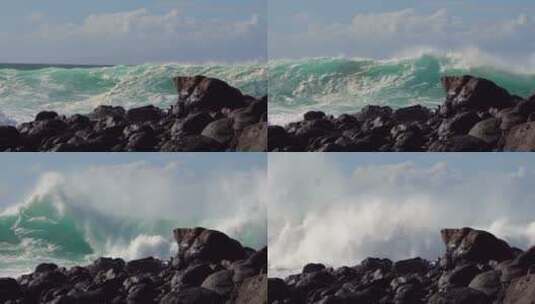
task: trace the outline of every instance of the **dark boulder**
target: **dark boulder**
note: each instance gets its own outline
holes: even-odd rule
[[[431,114],[430,110],[420,105],[413,106],[402,108],[395,110],[393,114],[393,119],[400,123],[409,123],[416,122],[425,121],[429,118]]]
[[[173,81],[178,92],[178,103],[183,103],[186,108],[191,109],[196,109],[219,110],[223,108],[239,108],[244,106],[244,97],[239,90],[230,86],[223,81],[217,79],[204,77],[205,76],[197,76],[193,77],[175,77]]]
[[[486,263],[491,260],[499,262],[513,258],[513,249],[504,241],[499,239],[487,232],[480,230],[476,230],[469,228],[463,228],[461,229],[445,229],[441,230],[442,239],[446,247],[446,252],[444,258],[445,266],[449,268],[453,266],[468,262],[477,263]]]
[[[35,267],[34,273],[43,273],[57,270],[58,268],[59,267],[55,264],[49,263],[42,263]]]
[[[120,271],[124,269],[125,263],[122,259],[118,259],[108,258],[103,257],[96,260],[93,263],[87,267],[88,270],[93,276],[100,272],[106,272],[111,269],[116,271]]]
[[[0,126],[0,150],[3,150],[2,151],[7,149],[12,148],[18,145],[20,138],[20,134],[18,130],[14,127],[12,126]]]
[[[37,146],[41,144],[47,138],[61,134],[67,127],[67,124],[63,121],[59,119],[50,119],[46,120],[36,121],[29,124],[22,124],[19,128],[19,132],[25,136],[28,141],[29,145]]]
[[[459,287],[450,289],[443,293],[439,293],[432,296],[428,302],[430,304],[487,304],[491,303],[489,298],[483,293],[479,291],[466,287]]]
[[[213,291],[200,287],[191,287],[193,288],[188,288],[177,291],[173,291],[164,296],[160,302],[160,304],[224,304],[224,299],[219,295]]]
[[[151,105],[147,106],[129,109],[126,113],[126,119],[132,122],[145,122],[154,120],[158,120],[162,115],[161,110],[154,106]]]
[[[515,109],[513,108],[509,108],[499,111],[496,115],[496,117],[501,120],[500,129],[506,131],[517,125],[521,124],[525,122],[526,122],[527,116],[515,113]]]
[[[504,150],[507,151],[525,151],[523,152],[535,151],[535,122],[528,122],[512,127],[505,137],[505,141]]]
[[[145,125],[145,127],[134,133],[128,136],[128,142],[125,148],[130,151],[153,151],[157,148],[155,148],[159,141],[157,135],[151,127]]]
[[[468,133],[476,123],[480,121],[479,117],[475,112],[471,111],[457,114],[453,117],[449,119],[444,120],[440,126],[438,132],[440,137],[445,137],[453,135],[464,135]]]
[[[269,278],[268,281],[268,301],[269,303],[273,303],[276,301],[282,301],[291,297],[291,291],[283,280],[279,278]]]
[[[189,115],[182,121],[176,121],[171,130],[172,134],[201,134],[205,127],[213,121],[213,119],[211,115],[205,112],[198,113],[194,113]]]
[[[241,130],[249,126],[261,121],[261,116],[267,112],[267,104],[265,100],[253,100],[248,106],[234,111],[227,116],[233,119],[234,122],[233,127],[236,130]]]
[[[287,132],[283,127],[279,126],[269,126],[268,129],[268,147],[269,151],[272,151],[276,149],[280,149],[290,145],[292,144],[292,140]]]
[[[159,291],[153,286],[149,284],[138,284],[130,288],[126,300],[126,304],[148,304],[157,303],[156,299],[159,293]]]
[[[402,275],[410,273],[422,273],[427,271],[429,267],[429,263],[423,259],[422,259],[418,257],[418,258],[409,259],[396,262],[393,265],[393,271],[397,273],[398,274]]]
[[[531,274],[523,277],[519,279],[513,281],[507,289],[505,293],[505,297],[502,304],[530,304],[534,303],[535,295],[535,274]]]
[[[237,145],[235,150],[242,152],[262,152],[267,151],[268,131],[267,123],[261,122],[245,128],[239,136]]]
[[[204,282],[207,277],[211,275],[214,271],[209,264],[196,264],[198,265],[193,265],[189,267],[182,272],[176,274],[172,281],[172,286],[179,287],[183,286],[194,287],[198,287]]]
[[[43,120],[54,119],[58,117],[58,115],[56,112],[50,111],[43,111],[39,113],[38,113],[35,118],[35,121],[39,121]]]
[[[210,123],[204,128],[201,134],[218,142],[225,145],[231,142],[235,134],[233,127],[234,123],[232,119],[228,118],[223,118],[218,120],[217,120]]]
[[[108,117],[124,117],[126,112],[124,108],[117,106],[118,107],[103,105],[99,106],[93,110],[94,111],[87,115],[91,119],[95,120],[99,120],[104,119]]]
[[[322,119],[326,117],[325,113],[320,111],[310,111],[304,114],[304,120],[311,120]]]
[[[493,270],[491,270],[486,272],[479,274],[470,282],[469,287],[476,290],[480,291],[486,294],[487,296],[492,297],[496,296],[499,291],[501,287],[500,276],[500,272]]]
[[[391,108],[387,106],[380,106],[368,105],[364,107],[363,106],[362,110],[354,115],[357,119],[358,121],[362,122],[376,119],[378,117],[391,117],[392,113],[392,108]]]
[[[0,278],[0,300],[3,304],[9,300],[14,300],[20,298],[22,295],[22,291],[20,286],[16,280],[11,278]]]
[[[208,276],[204,281],[201,286],[202,287],[213,291],[224,297],[228,297],[234,288],[233,276],[233,272],[230,270],[221,270]]]
[[[219,152],[223,150],[223,146],[218,142],[211,138],[201,135],[191,135],[187,136],[181,136],[175,139],[167,141],[162,145],[161,150],[163,152],[189,152],[193,151],[198,152]]]
[[[535,264],[535,246],[531,247],[527,250],[518,255],[513,261],[513,265],[520,266],[527,269],[528,268]]]
[[[441,140],[434,142],[430,145],[428,150],[431,152],[482,152],[490,150],[490,146],[486,142],[479,138],[469,135],[460,135],[454,136]]]
[[[472,128],[469,132],[469,135],[478,138],[482,140],[488,144],[493,145],[498,142],[500,138],[502,133],[500,127],[500,121],[496,118],[489,118],[479,122],[475,125]]]
[[[90,127],[91,121],[88,117],[83,115],[77,114],[76,114],[67,118],[65,121],[71,130],[79,130]]]
[[[310,273],[324,270],[326,267],[322,264],[311,263],[306,265],[303,268],[302,273]]]
[[[213,230],[209,230],[202,228],[196,228],[192,229],[188,228],[179,228],[174,230],[174,237],[178,244],[179,251],[178,256],[180,260],[186,263],[195,260],[214,262],[219,262],[222,260],[236,261],[246,257],[245,251],[239,242],[230,238],[223,233]]]
[[[474,264],[463,264],[455,267],[453,270],[443,273],[439,281],[439,286],[441,289],[445,289],[453,287],[467,287],[470,283],[475,277],[475,276],[481,272],[479,268]]]
[[[445,106],[450,110],[456,111],[462,108],[476,110],[486,110],[493,108],[503,109],[514,105],[514,97],[509,94],[506,90],[498,86],[491,81],[485,79],[469,76],[446,76],[441,79],[442,83],[447,95]]]
[[[125,265],[125,271],[132,275],[143,273],[157,273],[162,270],[164,266],[161,261],[152,257],[148,257],[146,258],[130,261]]]
[[[267,275],[262,274],[257,276],[246,279],[242,284],[238,287],[237,294],[234,301],[235,304],[267,304],[268,290],[268,282]]]

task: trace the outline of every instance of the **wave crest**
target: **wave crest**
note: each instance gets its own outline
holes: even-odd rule
[[[445,95],[439,79],[445,75],[461,75],[468,74],[490,79],[514,94],[526,97],[535,92],[535,69],[512,67],[501,61],[476,49],[469,49],[459,52],[441,52],[430,49],[420,49],[412,51],[407,51],[392,59],[380,60],[361,58],[324,57],[295,60],[276,60],[269,63],[270,104],[269,113],[270,123],[283,124],[300,119],[303,113],[312,110],[320,110],[333,114],[349,113],[356,112],[367,104],[387,105],[394,108],[419,104],[433,108],[442,103]]]
[[[4,66],[0,68],[0,108],[14,120],[20,122],[32,120],[37,112],[45,110],[52,110],[63,114],[86,113],[92,111],[95,107],[103,104],[121,106],[128,108],[151,104],[165,109],[176,101],[176,91],[172,83],[172,78],[179,75],[196,75],[200,74],[224,80],[237,87],[247,94],[255,96],[262,96],[267,94],[266,70],[264,65],[257,63],[247,63],[236,65],[223,64],[193,65],[169,63],[167,64],[147,64],[131,66],[95,67],[77,67],[73,68],[57,67],[51,67],[35,69],[29,69]]]

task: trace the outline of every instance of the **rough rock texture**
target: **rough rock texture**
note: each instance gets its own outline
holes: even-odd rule
[[[535,265],[535,247],[523,252],[517,248],[512,248],[506,243],[487,232],[468,228],[460,229],[445,229],[440,232],[446,248],[444,256],[432,262],[417,258],[394,262],[387,259],[367,258],[358,265],[350,267],[345,266],[335,269],[319,264],[310,264],[305,266],[300,274],[291,275],[285,279],[268,278],[268,302],[280,304],[350,304],[354,303],[389,304],[528,304],[535,303],[535,276],[533,272]]]
[[[302,121],[294,122],[284,126],[268,126],[268,150],[285,152],[306,151],[336,152],[361,151],[392,151],[396,152],[413,151],[453,152],[460,151],[472,152],[489,151],[535,151],[535,126],[532,122],[535,118],[535,95],[527,99],[512,95],[489,80],[468,76],[446,76],[441,80],[446,93],[446,99],[438,109],[431,110],[419,105],[402,108],[394,110],[386,106],[367,106],[357,113],[345,114],[335,117],[316,111],[305,113]]]
[[[87,115],[76,114],[69,117],[61,116],[54,112],[42,112],[37,114],[34,121],[23,123],[16,127],[0,126],[0,151],[55,151],[59,152],[156,151],[176,152],[189,151],[209,152],[216,151],[252,151],[261,152],[267,150],[267,96],[259,99],[244,95],[237,89],[220,80],[201,76],[193,77],[177,77],[173,80],[178,92],[178,101],[170,109],[164,110],[150,105],[126,110],[121,107],[100,106]]]
[[[244,249],[240,243],[220,232],[201,228],[175,230],[175,236],[181,236],[179,243],[179,255],[170,261],[161,261],[152,257],[126,262],[120,259],[100,258],[94,261],[90,266],[65,269],[53,264],[39,264],[33,273],[16,278],[0,278],[0,303],[11,304],[113,304],[218,304],[235,303],[262,304],[267,303],[267,248],[257,251],[249,248]],[[189,260],[183,260],[186,255],[193,258]],[[239,273],[239,281],[235,278]],[[202,252],[197,255],[196,250]]]

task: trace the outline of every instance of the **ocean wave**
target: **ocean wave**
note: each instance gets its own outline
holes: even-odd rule
[[[394,108],[418,104],[434,107],[443,102],[445,95],[439,79],[445,75],[459,75],[468,74],[490,79],[514,94],[526,97],[535,92],[535,68],[508,65],[503,61],[474,49],[468,49],[461,52],[440,52],[429,49],[420,49],[410,52],[405,52],[394,58],[381,60],[362,58],[325,57],[294,60],[274,60],[269,63],[269,91],[270,97],[269,118],[271,123],[283,124],[300,119],[303,113],[312,110],[320,110],[333,114],[349,113],[357,111],[367,104],[387,105]]]
[[[23,203],[8,208],[0,213],[0,275],[25,273],[31,270],[40,262],[53,262],[64,266],[83,265],[100,256],[120,257],[129,260],[151,256],[166,259],[176,253],[177,247],[172,237],[172,230],[177,227],[189,227],[202,226],[222,231],[246,245],[257,248],[266,244],[265,212],[254,188],[261,185],[260,176],[255,173],[245,176],[226,176],[226,180],[215,178],[203,195],[211,195],[220,198],[216,205],[204,203],[200,197],[193,203],[187,201],[187,197],[193,195],[187,191],[199,191],[195,185],[181,186],[185,181],[175,178],[167,168],[153,168],[140,164],[114,167],[112,174],[109,169],[93,168],[87,172],[69,175],[52,172],[43,175],[33,191]],[[230,193],[237,193],[235,187],[242,187],[245,183],[252,191],[242,199],[230,199]],[[111,179],[123,181],[111,184]]]
[[[3,66],[0,70],[0,109],[13,120],[20,122],[32,120],[39,111],[48,110],[53,110],[63,114],[86,113],[103,104],[121,106],[128,108],[151,104],[165,108],[172,104],[176,101],[176,91],[172,83],[172,78],[179,75],[195,75],[199,74],[222,79],[237,87],[247,94],[258,96],[266,95],[267,89],[266,72],[265,65],[258,63],[248,63],[232,65],[228,64],[211,64],[201,65],[169,63],[165,64],[147,64],[131,66],[95,67],[55,67],[51,66],[32,69],[14,66]]]

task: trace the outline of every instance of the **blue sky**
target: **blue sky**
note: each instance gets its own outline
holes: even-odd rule
[[[535,2],[526,0],[499,1],[495,0],[486,1],[432,0],[399,0],[395,1],[379,0],[336,0],[332,1],[310,0],[271,0],[269,8],[269,56],[275,58],[284,58],[328,56],[338,56],[387,58],[424,49],[444,52],[476,49],[487,56],[494,56],[511,60],[516,59],[535,63],[535,20]]]
[[[118,166],[127,166],[134,163],[142,163],[154,168],[168,168],[176,165],[176,174],[192,174],[192,176],[208,176],[214,174],[223,174],[227,172],[247,172],[257,170],[265,170],[267,159],[266,154],[256,153],[137,153],[77,153],[55,154],[33,153],[7,153],[0,158],[0,165],[2,169],[0,173],[0,209],[19,203],[33,190],[40,179],[45,173],[56,172],[69,176],[90,170],[97,167],[105,171],[108,166],[112,170]],[[192,179],[192,183],[199,182]]]
[[[266,59],[266,13],[267,5],[264,0],[160,0],[100,0],[90,1],[50,0],[44,1],[30,0],[28,1],[11,1],[3,5],[0,15],[0,46],[3,50],[0,56],[0,62],[9,62],[130,64],[146,62],[178,61],[189,62],[224,61],[249,61]]]

